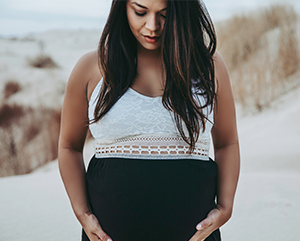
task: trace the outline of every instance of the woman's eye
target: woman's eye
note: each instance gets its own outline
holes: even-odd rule
[[[166,15],[161,14],[161,17],[166,18]]]
[[[137,16],[143,16],[147,13],[141,13],[135,12]]]

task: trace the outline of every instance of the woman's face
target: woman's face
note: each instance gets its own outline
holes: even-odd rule
[[[144,48],[148,50],[155,50],[159,48],[161,44],[161,37],[164,26],[166,14],[167,6],[167,0],[128,0],[126,6],[127,16],[129,25],[132,32],[135,37],[140,45]]]

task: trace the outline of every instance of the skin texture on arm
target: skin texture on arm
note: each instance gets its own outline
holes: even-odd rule
[[[236,123],[236,118],[234,102],[230,82],[228,73],[224,62],[218,51],[214,56],[215,68],[217,84],[217,101],[214,107],[214,126],[212,130],[212,134],[215,153],[215,160],[218,165],[218,179],[217,202],[217,208],[212,210],[205,219],[198,224],[196,228],[198,230],[190,240],[191,241],[202,241],[207,237],[215,230],[227,222],[231,216],[232,212],[235,193],[239,176],[240,164],[239,144]]]
[[[89,237],[91,241],[100,239],[106,241],[109,237],[103,232],[96,218],[90,211],[87,199],[85,179],[85,170],[82,152],[88,128],[88,103],[87,99],[89,86],[95,86],[96,80],[100,80],[99,71],[97,71],[97,54],[94,52],[83,55],[74,68],[69,78],[68,84],[66,89],[62,111],[61,129],[59,143],[59,170],[72,206],[74,213]]]

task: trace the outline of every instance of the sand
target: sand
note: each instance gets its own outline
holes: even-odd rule
[[[300,230],[297,226],[300,221],[300,96],[300,89],[298,88],[277,100],[267,109],[262,112],[246,116],[238,114],[238,127],[241,150],[241,172],[232,219],[221,229],[224,241],[266,241],[299,240]],[[30,241],[41,240],[45,241],[80,240],[81,228],[72,211],[59,174],[57,159],[30,174],[25,175],[0,178],[0,240],[21,241]],[[59,87],[50,88],[53,83],[66,83],[68,74],[77,59],[84,53],[94,48],[94,43],[98,37],[97,33],[90,33],[84,37],[79,32],[50,32],[34,37],[47,41],[46,52],[50,52],[62,67],[58,70],[46,73],[24,67],[24,57],[34,50],[38,52],[37,42],[22,42],[12,43],[5,40],[0,40],[1,47],[0,58],[1,80],[8,78],[22,79],[22,76],[37,76],[32,79],[40,79],[42,88],[49,87],[43,95],[50,98],[46,101],[57,99],[50,94]],[[92,142],[86,144],[84,153],[86,164],[93,154]],[[23,84],[29,88],[33,88],[33,84],[27,77]],[[26,93],[21,92],[16,96],[26,102]],[[33,96],[29,104],[34,100],[42,100],[40,96]],[[61,104],[61,99],[59,99],[55,105]],[[19,49],[18,53],[14,52],[15,47]],[[13,70],[18,67],[19,73]]]
[[[234,212],[232,219],[222,228],[224,240],[241,240],[245,241],[256,240],[299,240],[300,230],[296,227],[300,220],[300,188],[299,190],[300,179],[300,89],[296,89],[287,95],[279,99],[272,104],[271,108],[253,116],[242,117],[238,119],[238,127],[241,149],[241,174],[236,196]]]

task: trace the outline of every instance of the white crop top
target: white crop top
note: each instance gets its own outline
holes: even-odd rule
[[[92,134],[95,139],[94,142],[95,154],[97,158],[106,157],[138,158],[147,159],[180,159],[184,158],[204,160],[209,160],[210,137],[210,133],[212,126],[211,122],[206,121],[206,128],[204,134],[201,131],[193,153],[188,154],[189,146],[183,139],[178,131],[175,123],[173,120],[173,113],[164,108],[162,101],[162,97],[149,97],[141,94],[130,88],[129,88],[102,119],[97,122],[90,125],[89,127]],[[96,104],[102,84],[102,79],[93,91],[89,104],[88,115],[90,120],[94,120],[94,112]],[[207,109],[203,110],[204,114],[208,115],[208,119],[213,123],[213,113]],[[203,96],[197,95],[201,104],[205,103],[204,102]]]

